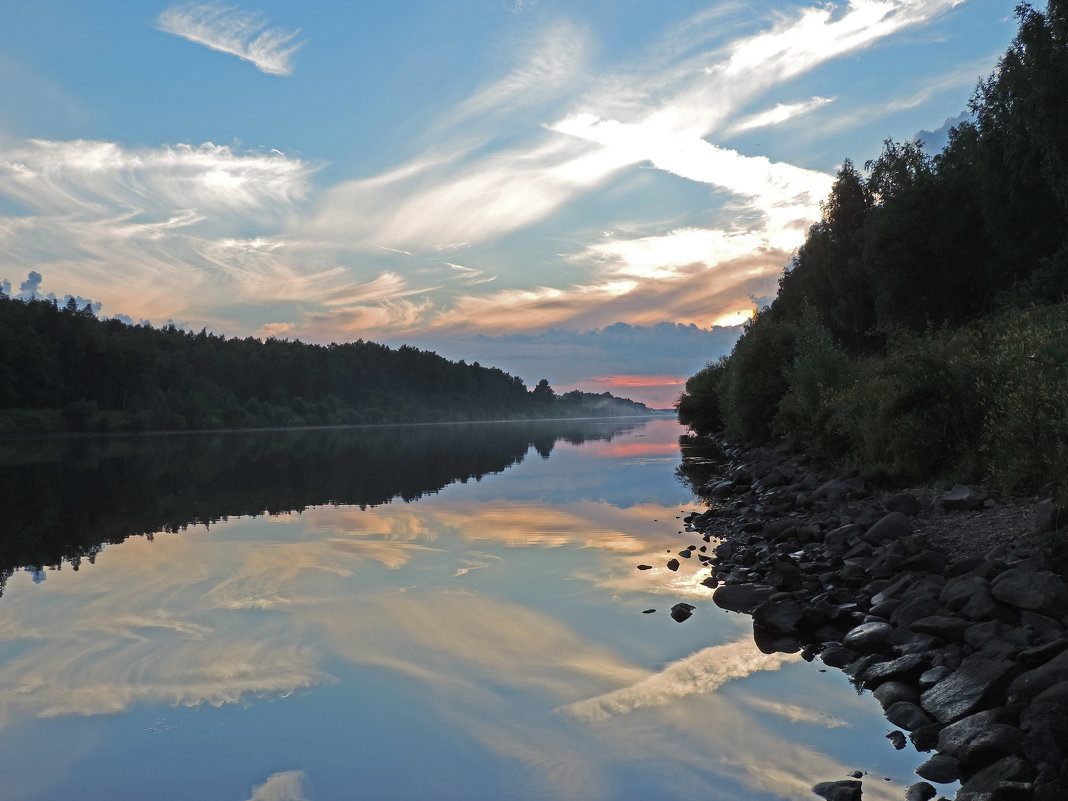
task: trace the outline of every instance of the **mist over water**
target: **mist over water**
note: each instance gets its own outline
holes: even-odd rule
[[[881,737],[886,725],[873,699],[856,695],[841,676],[787,655],[762,655],[752,643],[749,619],[716,610],[694,564],[673,573],[663,568],[669,553],[690,545],[678,517],[694,506],[691,491],[677,476],[680,427],[671,419],[438,426],[62,441],[0,446],[0,486],[4,491],[2,565],[8,576],[0,618],[0,799],[374,799],[808,799],[813,782],[869,769],[864,798],[901,798],[915,759],[893,751]],[[666,613],[678,600],[695,604],[695,617],[678,625]]]

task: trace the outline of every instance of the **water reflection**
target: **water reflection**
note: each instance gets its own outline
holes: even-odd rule
[[[103,544],[120,542],[132,535],[179,530],[190,524],[218,522],[228,517],[301,510],[319,504],[374,506],[397,500],[412,501],[457,481],[477,480],[521,462],[532,449],[547,459],[557,442],[576,445],[592,440],[609,440],[642,424],[633,420],[603,421],[571,421],[405,426],[146,437],[64,439],[0,442],[0,492],[6,501],[0,509],[0,591],[13,570],[71,563],[76,570],[83,559],[93,560]]]
[[[889,770],[857,746],[856,726],[882,727],[878,706],[790,655],[761,655],[750,642],[747,619],[716,612],[690,563],[674,574],[663,566],[668,552],[684,545],[676,518],[691,496],[671,476],[677,425],[657,422],[585,444],[559,445],[549,460],[533,459],[408,504],[329,506],[190,526],[180,535],[133,539],[99,553],[93,570],[54,572],[39,586],[23,571],[13,576],[0,607],[0,765],[8,798],[141,798],[151,786],[153,798],[290,799],[639,799],[650,798],[809,799],[813,781],[843,776],[855,767]],[[683,596],[699,607],[693,620],[679,627],[663,612]],[[901,798],[901,784],[875,782],[864,798]]]

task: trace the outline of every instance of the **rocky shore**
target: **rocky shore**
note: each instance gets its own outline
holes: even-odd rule
[[[844,671],[858,688],[872,691],[894,729],[887,736],[894,748],[912,747],[931,755],[915,770],[921,780],[909,787],[906,801],[927,801],[939,793],[932,784],[961,782],[956,801],[1068,800],[1068,587],[1032,533],[1052,524],[1052,505],[993,501],[977,488],[958,486],[949,491],[879,492],[858,476],[842,477],[799,456],[717,442],[730,461],[722,476],[700,487],[711,507],[686,518],[687,530],[700,534],[709,547],[685,549],[711,570],[704,583],[714,589],[713,600],[720,608],[752,615],[755,641],[764,652],[796,652]],[[863,796],[863,778],[824,781],[812,789],[827,801],[856,801]]]

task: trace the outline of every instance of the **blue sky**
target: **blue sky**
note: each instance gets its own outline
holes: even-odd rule
[[[990,73],[1015,31],[1014,0],[857,0],[851,3],[471,0],[442,3],[262,2],[239,4],[35,0],[6,9],[0,32],[0,275],[17,291],[32,269],[43,276],[37,292],[93,298],[105,314],[204,327],[229,335],[284,336],[319,342],[363,339],[412,344],[514,372],[531,384],[546,376],[557,389],[605,389],[668,406],[686,376],[731,347],[738,323],[770,294],[844,157],[860,164],[878,154],[882,140],[936,131],[964,111],[978,79]]]

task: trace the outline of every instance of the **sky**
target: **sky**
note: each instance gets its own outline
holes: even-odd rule
[[[754,307],[768,302],[844,159],[860,164],[878,155],[884,140],[920,137],[935,151],[1015,34],[1014,0],[855,0],[851,2],[645,2],[641,0],[467,0],[379,3],[323,2],[176,3],[126,0],[9,2],[0,25],[0,273],[9,294],[90,298],[102,316],[213,331],[230,336],[284,337],[318,343],[366,340],[415,346],[506,370],[531,385],[546,377],[556,390],[608,391],[661,407],[670,407],[688,376],[729,350]]]

